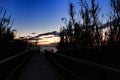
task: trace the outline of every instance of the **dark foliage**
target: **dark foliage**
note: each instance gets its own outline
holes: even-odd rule
[[[104,31],[104,28],[100,28],[105,24],[102,24],[99,19],[99,15],[100,9],[99,4],[96,3],[96,0],[91,0],[91,5],[90,7],[86,0],[79,0],[80,8],[79,12],[80,16],[80,19],[77,23],[77,20],[75,18],[76,15],[74,13],[74,7],[72,3],[69,4],[69,11],[70,19],[66,27],[66,24],[62,29],[61,27],[60,34],[60,42],[59,42],[57,47],[58,49],[58,53],[60,53],[77,57],[91,61],[102,64],[106,64],[115,67],[119,66],[118,64],[119,58],[119,54],[118,54],[120,46],[120,5],[120,1],[118,0],[110,0],[110,5],[112,10],[110,16],[109,22],[107,24],[109,25],[106,32],[102,32]]]
[[[6,10],[5,10],[2,8],[0,8],[0,16],[1,14],[0,21],[0,52],[1,50],[0,55],[0,59],[3,59],[9,57],[18,53],[21,52],[26,49],[27,42],[23,41],[18,39],[19,40],[14,39],[16,30],[15,29],[11,29],[14,22],[15,21],[11,19],[11,16],[7,17],[6,16]]]

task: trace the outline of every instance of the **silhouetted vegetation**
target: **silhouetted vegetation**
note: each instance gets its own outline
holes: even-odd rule
[[[16,30],[14,29],[12,29],[12,27],[14,22],[15,21],[11,19],[11,16],[6,17],[8,16],[6,16],[7,11],[5,9],[1,8],[0,9],[0,59],[1,59],[12,56],[12,55],[16,54],[25,50],[27,45],[27,44],[28,43],[23,40],[17,39],[13,39],[15,38],[15,34]]]
[[[98,4],[95,3],[95,0],[91,0],[91,9],[88,4],[85,0],[79,0],[80,7],[80,11],[79,13],[80,17],[80,21],[77,22],[77,20],[75,20],[74,15],[75,17],[75,12],[73,4],[70,1],[69,6],[69,11],[70,19],[67,25],[66,26],[66,27],[61,28],[60,33],[60,39],[61,37],[58,49],[63,43],[64,45],[73,44],[70,46],[65,46],[67,47],[71,47],[72,49],[72,45],[75,49],[77,48],[81,48],[94,47],[96,44],[97,46],[101,44],[101,35],[100,31],[102,30],[97,29],[100,27],[99,14],[100,9]],[[64,49],[66,48],[61,47]]]
[[[15,38],[16,34],[15,36],[16,31],[17,30],[13,29],[12,28],[14,22],[14,18],[12,21],[11,16],[6,17],[8,16],[6,16],[7,14],[6,15],[7,11],[5,9],[1,8],[0,9],[0,76],[1,74],[0,79],[3,80],[15,80],[12,78],[16,78],[18,73],[19,72],[20,72],[23,67],[23,65],[27,60],[33,53],[37,53],[38,50],[34,51],[36,50],[31,49],[31,46],[35,46],[34,45],[27,42],[28,41],[22,38],[16,39]]]
[[[96,0],[91,0],[91,4],[88,4],[86,0],[79,0],[79,6],[80,4],[79,13],[79,20],[75,19],[75,11],[74,6],[70,1],[69,6],[69,13],[70,17],[69,21],[65,22],[68,23],[60,29],[60,35],[59,33],[60,38],[60,42],[59,42],[57,47],[58,51],[58,53],[61,53],[77,57],[93,61],[98,63],[107,64],[111,63],[111,65],[113,64],[117,64],[118,66],[118,54],[120,46],[120,5],[120,1],[118,0],[110,0],[110,6],[112,10],[110,15],[108,10],[108,15],[109,13],[110,17],[106,26],[104,26],[108,28],[107,29],[105,32],[104,28],[102,28],[104,24],[102,22],[99,18],[100,17],[99,13],[101,9],[99,5],[99,4],[96,3]],[[62,18],[62,22],[63,21],[67,18]],[[112,61],[110,60],[112,57]]]

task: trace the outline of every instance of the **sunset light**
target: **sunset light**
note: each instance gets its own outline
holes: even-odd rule
[[[0,0],[0,80],[120,80],[120,22],[120,0]]]
[[[58,43],[60,39],[61,38],[53,36],[49,35],[51,36],[44,36],[40,38],[42,39],[38,41],[38,45],[54,45]]]

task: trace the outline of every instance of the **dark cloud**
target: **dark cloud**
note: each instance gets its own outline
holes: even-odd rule
[[[36,36],[30,38],[27,40],[44,40],[42,38],[38,38],[42,36],[51,35],[58,36],[58,32],[56,31],[51,31],[53,32],[42,33],[44,34],[39,34]],[[54,36],[50,36],[48,37],[44,37],[47,38],[52,38]]]
[[[30,38],[26,39],[28,40],[44,40],[42,38],[34,37]]]
[[[39,37],[49,35],[58,35],[58,32],[56,31],[51,31],[53,32],[49,32],[41,34],[40,34],[37,36],[35,37]]]
[[[32,34],[36,34],[34,31]]]
[[[45,38],[53,38],[53,36],[49,36],[47,37],[42,37]]]

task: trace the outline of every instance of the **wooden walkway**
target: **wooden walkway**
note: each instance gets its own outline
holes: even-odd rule
[[[67,80],[61,75],[63,74],[61,74],[54,69],[49,63],[45,56],[43,55],[45,54],[36,53],[38,54],[34,54],[29,60],[27,64],[25,64],[23,71],[22,71],[17,80]]]

